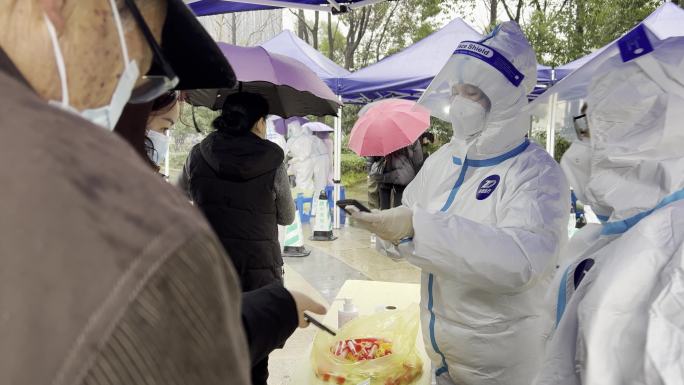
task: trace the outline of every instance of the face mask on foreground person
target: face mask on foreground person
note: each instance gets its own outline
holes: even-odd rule
[[[240,293],[233,268],[206,221],[171,186],[156,178],[134,150],[117,136],[74,113],[110,106],[126,62],[135,61],[141,73],[146,73],[152,61],[152,44],[142,32],[145,23],[153,39],[159,40],[163,30],[182,30],[187,40],[172,41],[170,45],[190,53],[201,46],[205,72],[229,80],[230,66],[182,1],[138,1],[142,21],[133,15],[132,1],[70,0],[65,1],[9,0],[0,5],[0,160],[9,166],[0,172],[8,182],[2,193],[0,231],[0,292],[12,294],[3,297],[0,321],[0,383],[25,384],[79,384],[106,381],[111,384],[172,383],[201,384],[250,384],[250,366],[240,308]],[[67,82],[63,82],[48,26],[51,22],[61,50]],[[48,100],[62,100],[67,88],[69,111],[48,104]],[[125,361],[134,353],[146,358],[133,364],[111,365]],[[122,25],[129,60],[124,60],[120,46]],[[148,97],[166,90],[162,88],[141,90]],[[117,120],[114,114],[107,114],[107,128]],[[165,16],[175,25],[164,28]],[[164,361],[156,360],[163,351]]]
[[[402,207],[373,214],[354,213],[354,219],[379,236],[395,242],[404,241],[398,246],[411,262],[422,269],[422,325],[425,342],[439,381],[466,385],[487,383],[529,385],[540,367],[545,341],[552,327],[552,318],[548,305],[543,302],[559,251],[566,238],[570,193],[560,167],[545,151],[525,139],[526,125],[516,123],[536,80],[536,61],[534,53],[516,23],[506,22],[481,42],[463,42],[444,68],[433,81],[419,103],[430,108],[433,115],[454,125],[454,138],[429,157],[414,181],[405,189]]]
[[[681,353],[684,346],[684,331],[682,294],[684,258],[682,247],[684,240],[684,137],[681,133],[684,99],[684,39],[675,37],[659,42],[643,27],[638,27],[620,40],[621,51],[601,65],[596,71],[589,89],[587,113],[591,130],[589,169],[584,172],[588,177],[584,193],[588,204],[605,209],[611,215],[598,232],[592,231],[592,239],[570,259],[574,262],[562,271],[561,282],[556,288],[558,326],[549,344],[542,372],[535,384],[680,384],[684,370]]]

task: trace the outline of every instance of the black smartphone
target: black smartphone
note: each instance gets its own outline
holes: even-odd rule
[[[320,329],[332,335],[332,336],[336,336],[336,333],[332,330],[326,326],[324,325],[319,321],[314,318],[310,315],[306,313],[304,313],[304,319]]]
[[[353,206],[359,209],[360,211],[365,212],[371,212],[370,210],[358,201],[354,199],[347,199],[343,200],[337,201],[336,205],[345,211],[347,214],[351,215],[352,213],[345,208],[348,206]]]

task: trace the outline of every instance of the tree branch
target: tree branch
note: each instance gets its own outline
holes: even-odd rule
[[[508,6],[506,0],[500,0],[501,4],[503,4],[503,5],[508,17],[509,17],[509,20],[515,20],[515,19],[512,12],[511,11]]]
[[[384,24],[380,35],[376,46],[376,61],[380,61],[380,49],[381,45],[384,41],[385,35],[388,27],[395,13],[398,8],[400,3],[398,2],[397,1],[390,12],[389,16]]]

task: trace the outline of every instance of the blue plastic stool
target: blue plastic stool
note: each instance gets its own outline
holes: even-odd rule
[[[340,224],[343,225],[346,223],[346,214],[344,210],[335,207],[335,204],[333,194],[334,190],[334,186],[326,186],[325,190],[328,198],[329,207],[333,210],[338,209],[340,212]],[[346,195],[344,186],[340,185],[340,200],[344,200]]]
[[[296,209],[300,215],[300,219],[302,224],[306,223],[310,223],[311,215],[311,207],[313,203],[312,197],[305,197],[302,193],[298,193],[295,199],[295,203]],[[305,209],[305,204],[309,203],[308,204],[308,209]]]

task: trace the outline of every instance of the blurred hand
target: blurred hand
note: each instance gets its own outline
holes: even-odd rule
[[[290,290],[290,293],[294,299],[296,304],[300,328],[306,328],[309,324],[309,322],[305,320],[304,315],[305,311],[317,314],[324,315],[327,311],[326,307],[305,294],[296,291]]]
[[[400,206],[392,209],[379,211],[375,210],[370,213],[360,211],[355,207],[352,206],[347,208],[352,213],[352,217],[360,227],[364,228],[374,234],[387,241],[396,242],[408,237],[412,237],[414,233],[412,222],[413,211],[405,206]]]

